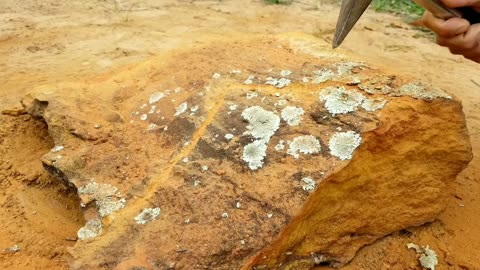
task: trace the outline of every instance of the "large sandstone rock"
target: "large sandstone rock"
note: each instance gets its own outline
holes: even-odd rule
[[[253,37],[241,40],[212,42],[210,46],[180,50],[153,58],[143,63],[83,81],[44,86],[34,90],[23,102],[27,112],[45,119],[56,145],[43,159],[45,168],[77,188],[88,223],[78,233],[80,239],[72,250],[72,269],[308,269],[318,265],[340,266],[349,262],[360,248],[392,232],[432,221],[444,208],[450,184],[472,158],[469,139],[460,102],[433,86],[407,78],[388,75],[365,64],[348,61],[326,49],[312,37],[291,35],[280,37]]]

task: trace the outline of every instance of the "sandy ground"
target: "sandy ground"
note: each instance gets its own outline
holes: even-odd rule
[[[20,107],[19,99],[35,86],[58,81],[79,80],[139,61],[174,48],[200,45],[215,39],[228,39],[230,35],[299,32],[312,34],[326,42],[331,42],[339,7],[310,0],[297,1],[291,6],[266,6],[260,1],[172,1],[111,1],[1,0],[0,7],[0,110],[8,112]],[[414,253],[406,250],[405,244],[411,242],[429,246],[440,254],[440,263],[437,269],[480,269],[480,199],[480,163],[478,156],[480,149],[480,86],[479,65],[449,54],[448,50],[436,46],[426,35],[393,16],[368,11],[339,50],[343,53],[353,55],[392,73],[405,73],[433,83],[447,90],[462,100],[471,136],[474,158],[470,165],[457,179],[447,210],[436,222],[391,235],[363,249],[346,269],[419,269]],[[0,225],[0,269],[68,269],[67,262],[69,258],[67,248],[74,244],[77,229],[84,224],[75,194],[67,187],[45,173],[39,159],[53,144],[43,123],[26,115],[16,116],[5,114],[0,116]],[[21,249],[17,252],[7,250],[15,245]]]

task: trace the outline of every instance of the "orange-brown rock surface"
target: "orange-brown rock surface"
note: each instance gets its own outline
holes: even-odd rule
[[[71,184],[80,196],[87,223],[78,233],[79,241],[71,250],[73,269],[310,269],[317,265],[341,266],[350,261],[361,247],[395,231],[432,221],[443,210],[449,185],[471,159],[471,149],[461,104],[442,90],[415,80],[383,73],[364,63],[352,62],[321,47],[311,37],[292,35],[271,37],[261,36],[181,50],[154,57],[146,62],[94,78],[43,86],[35,89],[22,101],[28,113],[45,119],[56,146],[43,159],[45,168]]]

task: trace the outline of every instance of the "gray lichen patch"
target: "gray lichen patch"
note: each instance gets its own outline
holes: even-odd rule
[[[4,254],[13,253],[19,252],[20,251],[20,247],[16,244],[10,247],[4,248],[2,251]]]
[[[340,63],[336,64],[338,77],[339,76],[343,76],[352,74],[352,70],[355,68],[361,68],[365,67],[365,64],[357,62],[342,62],[344,63]]]
[[[301,179],[303,183],[302,185],[302,189],[305,191],[310,192],[314,190],[316,186],[316,181],[309,177],[305,177]]]
[[[103,217],[107,216],[125,207],[126,201],[124,198],[122,198],[117,188],[109,184],[99,184],[95,182],[92,182],[78,189],[78,194],[88,196],[90,200],[95,200],[100,216]]]
[[[159,207],[155,207],[157,208],[146,208],[138,215],[134,218],[137,224],[145,224],[149,222],[153,221],[159,216],[161,211]]]
[[[255,170],[262,167],[263,165],[263,161],[266,156],[267,146],[265,142],[263,141],[254,141],[244,147],[242,160],[243,159],[246,163],[247,161],[248,165],[251,170]]]
[[[387,102],[387,100],[380,98],[376,99],[372,99],[366,98],[361,105],[362,108],[369,112],[373,112],[384,107]]]
[[[280,72],[280,76],[284,77],[288,76],[292,74],[292,71],[288,70],[281,70]]]
[[[273,148],[277,151],[280,151],[284,149],[285,147],[285,142],[284,140],[280,140],[276,146]]]
[[[293,126],[299,125],[302,119],[302,114],[303,116],[304,112],[303,108],[292,106],[286,106],[281,112],[282,119],[287,122],[288,125]]]
[[[325,82],[329,80],[331,80],[335,77],[335,73],[332,70],[328,69],[322,69],[320,70],[314,71],[313,83],[317,84]]]
[[[246,108],[241,115],[243,119],[248,120],[249,124],[245,133],[252,136],[257,139],[269,140],[272,135],[278,130],[280,123],[280,117],[274,113],[266,110],[261,107],[257,106],[254,106]]]
[[[253,83],[253,79],[256,77],[253,75],[249,75],[248,78],[242,83],[249,85]]]
[[[306,154],[315,154],[320,152],[321,151],[321,147],[320,143],[317,138],[311,135],[305,135],[303,136],[295,137],[292,141],[288,143],[289,147],[288,151],[287,149],[287,154],[291,155],[296,159],[300,158],[299,157],[299,153]]]
[[[161,99],[165,97],[165,94],[162,92],[156,92],[152,94],[149,99],[149,104],[152,104],[157,102]]]
[[[247,99],[251,99],[258,96],[258,94],[254,92],[250,93],[247,93],[246,95]]]
[[[188,108],[188,103],[186,102],[184,102],[180,104],[176,109],[176,114],[175,112],[174,116],[178,116],[185,112]]]
[[[267,77],[265,84],[273,85],[274,86],[278,88],[283,88],[287,86],[291,83],[291,80],[286,78],[281,78],[279,79],[271,77]]]
[[[60,145],[58,145],[54,147],[50,150],[52,153],[58,152],[64,149],[64,146]]]
[[[353,131],[349,131],[345,132],[338,132],[334,134],[331,138],[329,142],[329,148],[332,155],[337,157],[342,160],[347,160],[352,158],[352,155],[355,150],[361,143],[361,136]]]
[[[396,91],[391,94],[397,96],[410,96],[414,98],[419,99],[431,100],[439,98],[451,99],[452,97],[439,88],[419,82],[412,82],[402,86]]]
[[[229,112],[233,112],[233,111],[237,110],[238,106],[239,105],[229,102]]]
[[[288,101],[284,99],[280,99],[282,100],[277,100],[279,101],[275,102],[274,106],[276,107],[280,107],[285,106],[288,102]]]
[[[343,87],[327,87],[319,92],[319,99],[324,102],[327,110],[334,116],[337,114],[344,114],[355,111],[360,104],[364,101],[365,97],[364,95],[356,91],[352,90],[347,90]]]
[[[101,221],[97,219],[91,219],[86,222],[85,226],[84,226],[78,230],[77,235],[79,239],[84,240],[90,239],[94,238],[100,234],[101,234],[103,226],[102,225]]]
[[[420,264],[425,268],[431,270],[435,270],[435,268],[438,263],[438,258],[436,252],[431,249],[430,249],[428,245],[422,249],[418,245],[411,243],[410,243],[406,245],[408,249],[413,249],[417,252],[416,253],[420,255],[419,260]]]

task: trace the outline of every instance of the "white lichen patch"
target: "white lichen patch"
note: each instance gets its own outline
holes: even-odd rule
[[[343,87],[327,87],[319,92],[319,96],[320,100],[325,102],[325,106],[328,111],[334,116],[337,114],[344,114],[355,111],[365,98],[363,94],[353,90],[347,90]]]
[[[197,105],[193,106],[190,108],[190,111],[194,113],[195,112],[199,109],[199,106]]]
[[[4,254],[5,253],[15,253],[19,251],[20,251],[20,247],[16,244],[10,247],[5,248],[2,250]]]
[[[156,105],[155,105],[151,106],[151,107],[148,113],[151,114],[153,114],[154,113],[156,109]]]
[[[230,105],[229,106],[229,111],[235,111],[238,107],[238,105],[236,104],[232,104]]]
[[[417,252],[416,253],[420,255],[419,260],[421,266],[427,269],[431,270],[435,270],[435,268],[438,263],[438,257],[436,253],[431,249],[430,249],[428,245],[422,249],[417,245],[413,243],[410,243],[406,245],[408,249],[413,249]]]
[[[372,99],[366,98],[361,105],[361,107],[367,111],[372,112],[373,112],[384,107],[387,102],[387,100],[380,98],[376,99]]]
[[[285,147],[285,142],[284,140],[280,140],[276,146],[273,148],[277,151],[280,151],[284,149]]]
[[[278,129],[280,125],[280,117],[274,113],[266,110],[261,107],[257,106],[247,107],[242,113],[241,116],[250,123],[249,124],[245,133],[251,135],[257,139],[262,139],[268,141],[274,134]]]
[[[263,160],[266,156],[266,154],[267,146],[265,142],[261,141],[254,141],[244,147],[242,160],[243,159],[246,163],[247,162],[249,167],[251,170],[255,170],[262,167],[263,165]]]
[[[334,78],[335,76],[334,72],[328,69],[324,69],[320,70],[314,71],[313,83],[317,84],[325,82]]]
[[[78,230],[77,235],[79,239],[84,240],[90,239],[94,238],[100,234],[101,234],[103,226],[102,225],[101,221],[97,219],[89,219],[83,227]]]
[[[126,201],[124,198],[117,199],[113,197],[109,197],[102,200],[98,200],[97,199],[96,204],[99,210],[99,214],[103,217],[107,216],[113,213],[114,212],[119,210],[125,207]]]
[[[60,145],[58,145],[54,147],[51,149],[52,154],[53,153],[58,152],[64,149],[64,146]]]
[[[302,178],[302,183],[303,181],[302,188],[303,190],[309,192],[314,190],[316,186],[316,182],[313,179],[309,177],[306,177]]]
[[[347,160],[352,158],[352,155],[355,149],[360,145],[361,141],[361,136],[353,131],[348,131],[346,132],[338,132],[334,134],[331,138],[329,142],[329,148],[332,155],[337,157],[342,160]]]
[[[284,99],[280,100],[279,100],[273,105],[277,107],[282,107],[286,105],[288,101]]]
[[[107,216],[125,207],[126,201],[124,198],[122,198],[117,188],[109,184],[99,184],[95,182],[90,182],[88,185],[78,188],[78,194],[88,196],[91,200],[95,200],[97,208],[101,217]]]
[[[284,77],[288,76],[292,74],[292,71],[288,70],[281,70],[280,72],[280,76]]]
[[[246,94],[246,98],[249,99],[251,99],[258,96],[258,94],[254,92],[250,92]]]
[[[421,82],[413,82],[404,85],[398,89],[398,93],[394,93],[391,95],[398,96],[410,96],[414,98],[419,99],[431,100],[439,98],[452,99],[452,97],[439,88],[429,85],[427,85]]]
[[[407,243],[407,249],[414,249],[417,253],[421,253],[422,252],[420,247],[417,245],[413,243],[409,243],[408,245]]]
[[[146,208],[138,215],[134,218],[137,224],[145,224],[149,222],[153,221],[159,216],[161,211],[159,207],[155,207],[157,208]]]
[[[308,83],[310,80],[310,78],[308,77],[303,77],[302,80],[303,83]]]
[[[357,85],[361,83],[361,82],[360,78],[355,76],[354,78],[353,76],[348,84],[349,85]]]
[[[178,116],[185,112],[188,108],[188,106],[187,102],[184,102],[180,104],[176,109],[176,114],[175,112],[174,116]]]
[[[222,74],[216,73],[215,72],[212,76],[213,79],[220,79],[221,75]]]
[[[232,74],[240,74],[241,72],[241,70],[233,70],[229,72]]]
[[[283,88],[287,86],[291,83],[291,80],[286,78],[282,78],[278,79],[277,78],[267,77],[265,84],[266,84],[272,85],[278,88]]]
[[[226,138],[224,139],[230,140],[235,137],[234,136],[234,135],[229,133],[224,136]]]
[[[248,78],[242,83],[249,85],[253,83],[253,80],[255,76],[253,75],[249,75]]]
[[[305,135],[303,136],[295,137],[292,141],[288,143],[289,145],[289,149],[287,150],[287,154],[291,155],[296,159],[300,158],[299,157],[299,153],[306,154],[315,154],[320,152],[321,151],[321,147],[320,143],[317,138],[311,135]]]
[[[345,63],[340,63],[336,65],[337,67],[337,72],[338,76],[342,76],[349,75],[351,74],[353,69],[357,67],[362,68],[365,66],[364,64],[356,62],[343,62]]]
[[[152,94],[149,99],[149,104],[152,104],[157,102],[161,99],[165,97],[165,94],[162,92],[156,92]]]
[[[304,112],[303,108],[292,106],[286,106],[281,112],[282,119],[286,122],[287,122],[288,125],[293,126],[299,125],[302,119],[302,114],[303,116]]]

